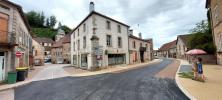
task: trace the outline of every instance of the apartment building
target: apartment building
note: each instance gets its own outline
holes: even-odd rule
[[[72,32],[71,39],[71,61],[72,65],[85,69],[91,70],[95,70],[97,68],[104,68],[112,65],[125,64],[129,64],[128,40],[128,34],[129,26],[125,24],[114,19],[97,12],[94,11],[94,4],[92,1],[90,4],[90,12],[83,21],[79,24],[77,26]]]
[[[218,64],[222,64],[222,0],[206,0],[206,7],[208,10],[208,18],[211,24],[212,32],[214,41],[217,51],[216,53],[217,57],[217,62]]]
[[[21,6],[18,5],[7,0],[1,0],[0,3],[0,51],[0,81],[1,81],[5,80],[7,76],[7,72],[11,71],[15,71],[15,68],[18,67],[27,67],[32,65],[32,38],[30,34],[30,27],[24,14]]]

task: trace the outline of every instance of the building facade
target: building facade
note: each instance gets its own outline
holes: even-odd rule
[[[1,0],[0,3],[0,51],[0,81],[1,81],[5,80],[7,76],[7,72],[11,71],[15,71],[15,68],[18,67],[25,67],[32,66],[32,38],[30,34],[30,28],[28,23],[22,10],[21,6],[18,5],[7,0]]]
[[[141,37],[137,37],[133,35],[130,32],[129,37],[129,52],[130,64],[137,63],[145,62],[150,61],[153,59],[152,56],[152,50],[153,52],[152,43],[152,39],[142,39],[142,37],[140,34]],[[132,32],[132,30],[129,31]]]
[[[217,62],[218,64],[222,64],[222,1],[220,0],[206,0],[206,8],[208,8],[208,18],[211,23],[211,25],[213,36],[214,41],[217,51],[216,53],[217,57]]]
[[[33,58],[34,56],[33,62],[35,66],[39,65],[37,66],[43,66],[45,61],[44,60],[45,56],[44,58],[45,54],[44,56],[45,49],[44,51],[45,48],[36,41],[33,39],[32,38],[33,52]]]
[[[70,46],[71,36],[70,38],[71,34],[68,34],[66,35],[52,45],[52,49],[51,50],[52,54],[51,57],[52,63],[58,63],[56,64],[67,63],[65,64],[69,63],[67,64],[71,63],[71,54],[70,56],[71,52],[71,44]]]
[[[176,58],[177,48],[176,47],[177,45],[176,44],[177,40],[174,40],[174,41],[167,43],[161,46],[159,50],[157,52],[157,56],[159,57],[172,58]]]
[[[129,26],[97,12],[93,11],[73,30],[71,37],[71,59],[72,65],[79,67],[84,69],[93,70],[96,68],[102,68],[107,67],[112,65],[125,64],[129,64],[128,40],[128,34]]]
[[[176,44],[177,50],[177,55],[176,53],[177,57],[177,58],[182,59],[186,59],[187,58],[186,53],[189,49],[188,45],[188,41],[190,34],[186,34],[188,35],[178,35]]]
[[[38,43],[44,47],[44,60],[46,61],[50,59],[51,59],[51,48],[54,43],[54,42],[51,38],[41,37],[35,37],[34,40],[38,42]]]

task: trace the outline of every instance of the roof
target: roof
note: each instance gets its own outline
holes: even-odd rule
[[[188,41],[189,37],[193,34],[187,34],[185,35],[178,35],[177,39],[178,41],[178,38],[182,38],[181,39],[185,45],[186,46],[188,47]],[[177,43],[176,42],[176,44],[177,44]]]
[[[131,34],[130,33],[129,38],[131,38],[136,39],[141,41],[148,42],[152,42],[151,39],[142,39]]]
[[[74,31],[82,24],[91,16],[94,14],[101,16],[110,20],[114,21],[127,27],[129,27],[129,25],[125,24],[114,19],[102,14],[95,11],[93,11],[87,15],[80,23],[81,24],[79,24],[70,32],[73,33],[73,31]]]
[[[177,40],[174,40],[174,41],[167,43],[161,46],[159,50],[157,51],[165,51],[175,47],[176,45]]]
[[[71,33],[67,34],[66,34],[63,40],[63,43],[70,43],[71,41]]]
[[[63,43],[70,43],[71,41],[71,33],[70,33],[68,34],[67,34],[62,38],[58,41],[53,44],[52,47],[53,48],[58,48],[63,46]]]
[[[27,19],[23,11],[21,6],[8,0],[1,0],[1,2],[4,2],[9,4],[13,6],[18,9],[19,12],[28,30],[29,31],[31,31],[31,29]]]
[[[54,42],[51,38],[41,37],[32,38],[38,42],[39,43],[54,43]]]

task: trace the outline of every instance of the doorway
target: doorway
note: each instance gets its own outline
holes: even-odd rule
[[[3,81],[5,76],[5,65],[4,52],[0,52],[0,81]]]

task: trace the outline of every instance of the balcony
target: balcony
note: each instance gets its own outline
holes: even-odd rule
[[[9,48],[13,46],[15,46],[15,37],[13,33],[11,32],[0,31],[0,46],[4,47],[8,47]]]

